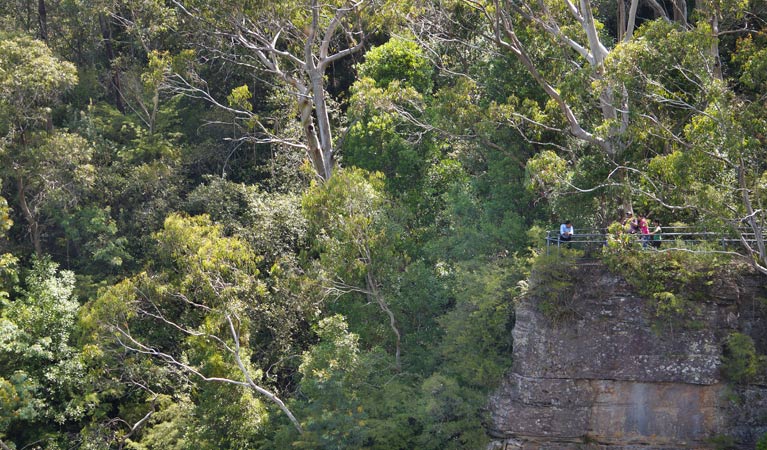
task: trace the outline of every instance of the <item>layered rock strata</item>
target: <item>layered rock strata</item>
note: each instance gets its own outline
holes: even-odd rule
[[[731,275],[718,277],[711,286],[701,286],[702,299],[693,304],[684,323],[658,318],[655,313],[655,301],[641,297],[622,279],[600,264],[577,267],[577,280],[568,316],[552,322],[537,306],[541,299],[529,298],[518,304],[514,331],[514,359],[511,371],[490,401],[492,419],[491,434],[498,439],[490,446],[495,449],[560,450],[591,448],[622,450],[737,448],[753,448],[757,439],[767,431],[767,386],[763,378],[748,386],[732,386],[723,379],[720,368],[724,340],[732,332],[751,334],[760,353],[767,353],[764,279],[757,275]]]

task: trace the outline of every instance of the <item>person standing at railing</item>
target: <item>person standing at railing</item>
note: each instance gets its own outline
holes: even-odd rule
[[[639,230],[641,234],[642,244],[643,248],[647,248],[650,240],[650,233],[647,219],[644,215],[639,215],[638,226]]]
[[[630,234],[635,234],[639,232],[639,225],[637,219],[633,215],[632,211],[626,211],[626,217],[622,223],[624,230]]]
[[[560,238],[559,236],[560,241],[566,242],[568,243],[567,247],[571,249],[571,243],[572,237],[574,233],[574,229],[570,221],[566,220],[560,227]]]
[[[656,248],[660,248],[662,240],[662,230],[659,219],[654,219],[653,221],[654,227],[652,232],[650,232],[651,238],[652,238],[651,245]]]

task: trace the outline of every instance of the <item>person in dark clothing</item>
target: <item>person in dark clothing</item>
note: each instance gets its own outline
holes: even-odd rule
[[[653,231],[649,232],[651,240],[650,243],[654,248],[660,248],[662,241],[662,230],[659,219],[653,220],[653,227],[654,225]]]
[[[626,212],[626,217],[623,223],[624,229],[627,233],[632,234],[636,234],[640,231],[639,228],[639,223],[636,217],[634,217],[632,211]]]

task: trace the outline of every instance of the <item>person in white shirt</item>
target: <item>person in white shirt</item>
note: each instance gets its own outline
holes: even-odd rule
[[[564,242],[568,242],[568,248],[570,248],[570,242],[574,233],[574,229],[570,221],[566,220],[560,227],[560,235],[559,239]]]

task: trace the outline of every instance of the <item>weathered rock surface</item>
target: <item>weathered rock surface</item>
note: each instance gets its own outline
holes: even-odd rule
[[[767,298],[762,278],[757,275],[720,277],[710,286],[700,286],[705,298],[697,302],[685,324],[665,322],[654,315],[654,301],[640,297],[621,277],[612,274],[602,264],[578,268],[578,280],[569,317],[552,323],[536,306],[541,299],[529,298],[518,305],[513,335],[515,344],[513,369],[491,399],[492,433],[497,439],[492,449],[565,450],[588,448],[627,450],[718,448],[716,442],[729,439],[737,448],[754,448],[756,439],[767,431],[767,384],[764,380],[745,387],[730,387],[719,372],[725,337],[735,331],[751,335],[760,353],[767,353],[767,326],[762,299]]]

